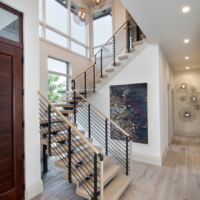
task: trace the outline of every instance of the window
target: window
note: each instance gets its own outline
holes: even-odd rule
[[[68,39],[66,37],[62,36],[59,34],[49,29],[46,29],[46,39],[57,44],[66,48],[68,48]]]
[[[48,98],[52,103],[56,103],[56,99],[57,100],[61,99],[63,95],[66,95],[66,91],[70,90],[69,89],[69,70],[68,63],[55,59],[48,57]]]
[[[44,17],[43,16],[43,0],[39,0],[39,20],[42,21],[43,21]]]
[[[21,42],[21,35],[20,30],[21,26],[20,19],[21,19],[20,15],[14,13],[10,11],[9,11],[0,5],[0,36],[17,42]]]
[[[75,39],[83,43],[84,45],[86,42],[86,26],[80,26],[75,23],[73,17],[73,11],[79,6],[76,6],[72,1],[71,3],[71,36]]]
[[[94,46],[102,45],[106,43],[110,38],[112,35],[112,17],[110,13],[111,13],[111,8],[109,8],[93,15],[93,42]]]
[[[42,25],[39,25],[39,37],[42,37]]]
[[[63,6],[61,1],[50,0],[46,0],[46,23],[51,26],[66,34],[68,33],[67,26],[68,28],[68,15],[67,4],[67,0],[65,0],[65,4]]]
[[[86,48],[72,41],[71,44],[72,46],[71,47],[72,51],[74,51],[84,56],[86,56],[87,51],[86,53]]]

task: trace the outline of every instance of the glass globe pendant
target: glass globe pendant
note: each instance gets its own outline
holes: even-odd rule
[[[92,8],[97,9],[98,9],[102,8],[105,4],[106,0],[88,0],[88,2]]]
[[[73,18],[75,23],[81,26],[84,26],[88,24],[89,22],[89,12],[86,8],[80,7],[79,7],[75,9],[73,14]]]

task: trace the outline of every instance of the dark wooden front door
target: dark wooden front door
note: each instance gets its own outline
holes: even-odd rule
[[[23,119],[23,97],[22,93],[23,85],[23,66],[22,62],[23,52],[23,45],[0,36],[0,200],[20,200],[24,198],[23,183],[24,185],[24,171],[23,148],[23,129],[22,125]]]

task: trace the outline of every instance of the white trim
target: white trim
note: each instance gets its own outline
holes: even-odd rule
[[[29,200],[38,195],[42,193],[43,191],[43,184],[42,180],[39,180],[39,181],[33,184],[26,189],[25,195],[25,199],[28,200]]]
[[[48,73],[52,74],[59,75],[67,77],[69,77],[70,79],[71,75],[62,73],[49,70],[48,69]]]
[[[159,166],[162,166],[161,157],[152,156],[148,155],[135,153],[133,151],[132,156],[132,160],[145,163],[151,164]]]
[[[63,49],[64,50],[79,56],[83,58],[91,61],[92,60],[87,57],[75,52],[71,50],[61,46],[48,40],[44,38],[41,38],[40,36],[40,40],[47,43],[59,48]]]

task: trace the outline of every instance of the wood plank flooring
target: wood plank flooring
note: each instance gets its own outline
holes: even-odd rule
[[[178,136],[174,135],[172,139],[172,145],[170,145],[169,150],[164,163],[162,167],[152,165],[139,162],[133,161],[133,178],[132,183],[121,197],[120,200],[200,200],[200,138],[196,137],[192,137]],[[69,184],[67,180],[64,179],[65,171],[54,166],[54,157],[49,158],[49,172],[42,176],[43,181],[44,185],[44,192],[33,199],[34,200],[85,200],[85,199],[75,194],[76,184]]]

